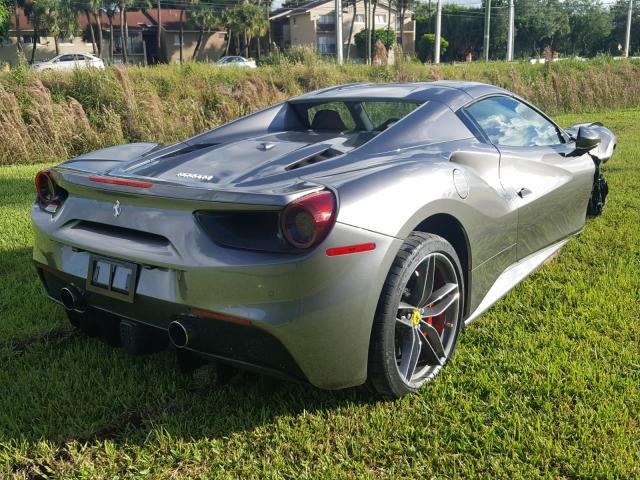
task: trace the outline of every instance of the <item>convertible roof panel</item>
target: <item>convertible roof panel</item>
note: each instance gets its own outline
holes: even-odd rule
[[[402,100],[423,102],[428,101],[438,101],[447,105],[452,109],[456,109],[474,98],[491,93],[505,93],[505,90],[496,87],[474,82],[444,80],[446,81],[423,82],[394,84],[350,84],[332,87],[303,95],[291,100],[292,103],[305,102],[311,100]]]

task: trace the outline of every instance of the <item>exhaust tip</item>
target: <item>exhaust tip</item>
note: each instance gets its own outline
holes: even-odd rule
[[[168,327],[168,332],[169,338],[171,342],[175,347],[179,348],[183,348],[185,347],[196,338],[196,331],[191,325],[185,324],[179,321],[175,320],[170,323]]]
[[[80,290],[73,286],[68,286],[70,287],[65,287],[60,290],[60,299],[65,309],[70,310],[81,311],[83,306],[83,295]]]

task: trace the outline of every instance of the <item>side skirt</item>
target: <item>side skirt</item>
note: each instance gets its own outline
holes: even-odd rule
[[[498,278],[492,286],[475,311],[471,313],[465,321],[465,327],[471,323],[503,297],[519,283],[530,274],[539,268],[543,263],[551,258],[568,242],[570,238],[566,238],[537,252],[532,254],[507,268]]]

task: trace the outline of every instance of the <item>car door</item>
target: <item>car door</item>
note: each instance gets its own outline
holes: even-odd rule
[[[73,69],[75,63],[74,60],[74,55],[70,54],[66,54],[61,56],[58,61],[58,67],[59,69],[68,70]]]
[[[499,180],[507,193],[516,202],[518,213],[517,242],[517,258],[521,259],[582,229],[585,223],[586,209],[593,181],[594,165],[588,154],[576,154],[574,142],[556,125],[537,110],[516,98],[506,95],[496,95],[479,100],[465,109],[500,154]]]

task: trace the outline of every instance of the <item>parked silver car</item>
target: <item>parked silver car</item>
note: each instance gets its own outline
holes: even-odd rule
[[[39,62],[33,64],[32,67],[37,70],[72,70],[75,68],[93,68],[104,69],[105,67],[103,60],[94,55],[87,53],[81,53],[79,54],[60,54],[47,61]]]
[[[415,391],[436,375],[452,356],[462,326],[474,320],[584,228],[586,212],[601,212],[608,188],[599,167],[611,157],[617,139],[601,124],[577,125],[564,130],[530,104],[504,89],[478,83],[441,81],[431,83],[351,85],[329,88],[297,97],[171,146],[139,143],[107,148],[86,154],[37,174],[37,197],[32,212],[35,235],[33,258],[49,297],[64,305],[72,322],[135,353],[162,347],[169,336],[185,368],[201,357],[310,382],[320,388],[335,389],[368,383],[384,397],[398,397]]]
[[[253,68],[257,68],[255,60],[249,60],[243,57],[239,56],[224,56],[217,60],[214,65],[218,66],[227,67],[232,67]]]

